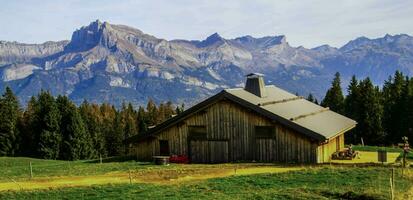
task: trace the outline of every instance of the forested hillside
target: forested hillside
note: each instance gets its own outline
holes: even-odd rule
[[[128,154],[128,147],[122,142],[127,138],[136,134],[141,134],[150,128],[183,111],[184,105],[174,107],[172,102],[168,102],[157,105],[150,99],[147,103],[146,108],[142,107],[135,108],[130,104],[124,103],[120,109],[116,109],[115,106],[105,103],[99,105],[85,101],[78,107],[66,96],[53,96],[47,91],[42,91],[36,96],[32,97],[24,109],[20,106],[18,99],[10,88],[6,88],[5,92],[0,99],[0,156],[25,156],[49,159],[76,160],[111,156],[124,155]],[[321,102],[322,106],[328,107],[332,110],[347,116],[357,121],[358,125],[346,135],[346,144],[360,144],[362,137],[365,144],[372,145],[387,145],[400,143],[402,135],[413,138],[413,79],[408,77],[397,71],[394,76],[390,76],[382,88],[374,85],[369,78],[362,80],[357,80],[354,76],[347,88],[348,95],[344,96],[341,86],[340,74],[336,73],[330,88]],[[318,103],[316,99],[310,94],[308,100]]]

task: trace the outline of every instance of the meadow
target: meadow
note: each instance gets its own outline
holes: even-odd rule
[[[67,161],[45,160],[29,158],[13,158],[1,157],[0,162],[0,199],[133,199],[277,199],[390,199],[390,180],[392,167],[386,166],[310,165],[283,165],[258,163],[214,164],[207,165],[197,164],[184,165],[174,164],[167,166],[158,166],[146,163],[131,161],[104,160],[102,164],[95,160],[91,161]],[[413,169],[404,170],[402,177],[400,168],[395,168],[395,192],[397,199],[404,199],[413,198],[412,194],[413,178]],[[29,162],[33,167],[33,178],[30,178]]]

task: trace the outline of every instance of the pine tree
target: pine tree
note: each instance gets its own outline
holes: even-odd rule
[[[62,136],[62,142],[60,152],[60,158],[66,160],[71,160],[88,159],[92,157],[94,153],[92,143],[90,136],[86,130],[84,123],[75,105],[65,96],[58,96],[56,101],[61,115],[60,125],[60,129]]]
[[[185,109],[185,106],[183,102],[181,105],[182,106],[177,106],[175,110],[175,113],[178,114],[182,113]]]
[[[19,146],[18,147],[19,135],[19,130],[17,129],[18,121],[20,117],[21,113],[19,103],[17,98],[9,87],[6,87],[5,92],[0,100],[0,156],[13,156],[17,153]]]
[[[107,155],[108,156],[112,156],[117,155],[117,149],[120,148],[112,145],[118,145],[117,141],[113,141],[115,140],[113,139],[118,137],[114,136],[115,132],[115,129],[120,127],[116,124],[121,122],[115,120],[119,119],[121,119],[116,117],[118,116],[116,109],[108,104],[105,103],[100,106],[102,120],[101,118],[101,124],[102,132],[105,137],[105,144]],[[117,131],[119,132],[119,129],[116,130]]]
[[[306,99],[311,102],[315,103],[316,99],[314,97],[310,92],[308,96]]]
[[[147,123],[147,119],[145,111],[143,107],[139,106],[137,116],[138,125],[138,129],[139,133],[143,133],[147,131],[148,127]]]
[[[328,90],[325,97],[321,103],[321,105],[325,107],[329,107],[332,110],[339,113],[343,113],[344,107],[344,98],[341,87],[340,74],[337,72],[333,81],[332,84],[331,88]]]
[[[403,108],[404,109],[400,110],[399,116],[400,114],[401,116],[399,124],[400,125],[399,129],[399,135],[398,133],[399,138],[395,138],[395,141],[400,141],[403,136],[408,136],[409,138],[413,138],[413,137],[411,137],[413,134],[413,83],[413,79],[409,79],[407,76],[405,82],[401,95],[401,102],[399,107]]]
[[[153,126],[157,124],[157,117],[158,109],[156,105],[152,99],[149,99],[148,103],[147,104],[147,109],[146,107],[147,113],[146,117],[148,125],[149,126]]]
[[[35,114],[37,119],[35,123],[39,123],[37,125],[36,141],[38,141],[37,150],[37,154],[40,158],[49,159],[57,159],[59,155],[60,145],[62,139],[59,126],[60,120],[61,117],[54,98],[49,92],[41,91],[38,97],[38,102],[39,108]]]
[[[113,123],[114,124],[113,127],[111,134],[107,135],[107,139],[106,141],[108,149],[108,152],[109,156],[118,156],[123,154],[124,153],[123,151],[124,149],[122,144],[124,137],[123,129],[124,125],[122,122],[120,113],[116,111],[115,116]]]
[[[137,114],[135,110],[133,108],[132,104],[129,103],[127,106],[125,105],[122,106],[121,114],[123,127],[123,136],[122,141],[132,136],[137,134],[138,132]],[[129,154],[129,148],[125,143],[123,153],[125,154]]]
[[[23,156],[32,157],[39,157],[39,155],[37,155],[38,136],[39,135],[38,130],[38,124],[39,120],[37,115],[39,108],[38,102],[35,96],[32,96],[27,105],[27,107],[23,114],[23,115],[20,121],[21,144],[20,145],[25,148],[20,148],[19,153],[19,155]]]
[[[359,90],[363,92],[360,98],[360,116],[358,121],[358,125],[357,127],[361,137],[362,137],[367,144],[372,145],[378,145],[383,143],[385,135],[383,131],[382,124],[383,108],[381,100],[380,92],[378,87],[374,87],[372,83],[368,77],[360,83]]]
[[[361,109],[360,111],[361,95],[362,94],[359,90],[359,83],[355,76],[352,76],[352,78],[349,85],[347,89],[348,94],[345,99],[344,106],[344,115],[354,120],[359,121],[360,119],[360,115]],[[350,131],[349,133],[345,134],[345,141],[348,143],[352,144],[356,144],[360,141],[361,137],[357,127],[356,128]]]
[[[94,155],[92,155],[92,158],[106,157],[107,154],[105,146],[105,139],[104,135],[102,131],[102,119],[100,113],[100,109],[98,105],[94,104],[90,104],[86,101],[85,101],[79,106],[79,111],[81,115],[85,125],[87,131],[91,138],[92,144],[94,151]]]
[[[403,90],[406,86],[407,82],[405,77],[402,72],[396,71],[393,79],[391,75],[385,83],[383,87],[383,92],[382,92],[384,108],[383,124],[385,131],[387,135],[387,142],[393,141],[394,142],[400,139],[404,134],[402,129],[404,116],[402,114],[405,110],[403,103]]]

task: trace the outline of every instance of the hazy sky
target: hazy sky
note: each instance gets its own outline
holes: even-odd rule
[[[308,0],[253,0],[249,1],[237,0],[149,0],[145,1],[119,0],[61,0],[0,0],[0,40],[15,41],[30,43],[38,43],[50,40],[59,40],[70,39],[72,31],[97,19],[115,24],[122,24],[131,26],[158,37],[166,39],[202,39],[216,31],[225,38],[233,38],[245,35],[259,36],[276,35],[286,35],[289,43],[294,46],[314,47],[323,44],[328,44],[338,47],[359,36],[366,36],[371,38],[382,37],[387,33],[392,34],[406,33],[413,36],[413,1],[390,0],[384,1],[360,0],[316,0],[312,1]]]

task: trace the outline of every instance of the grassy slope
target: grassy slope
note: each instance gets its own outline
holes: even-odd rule
[[[333,168],[311,169],[300,171],[276,174],[267,174],[243,176],[234,176],[223,178],[212,179],[205,181],[189,183],[166,185],[144,184],[132,184],[110,185],[97,186],[85,188],[68,188],[53,190],[49,190],[26,192],[12,192],[0,193],[0,199],[57,199],[61,198],[74,199],[110,199],[114,198],[119,199],[158,199],[162,198],[171,199],[263,199],[334,199],[342,198],[349,199],[389,199],[389,184],[390,168],[370,167],[368,168]],[[413,184],[412,180],[406,178],[402,179],[398,176],[396,183],[398,192],[407,190]]]

